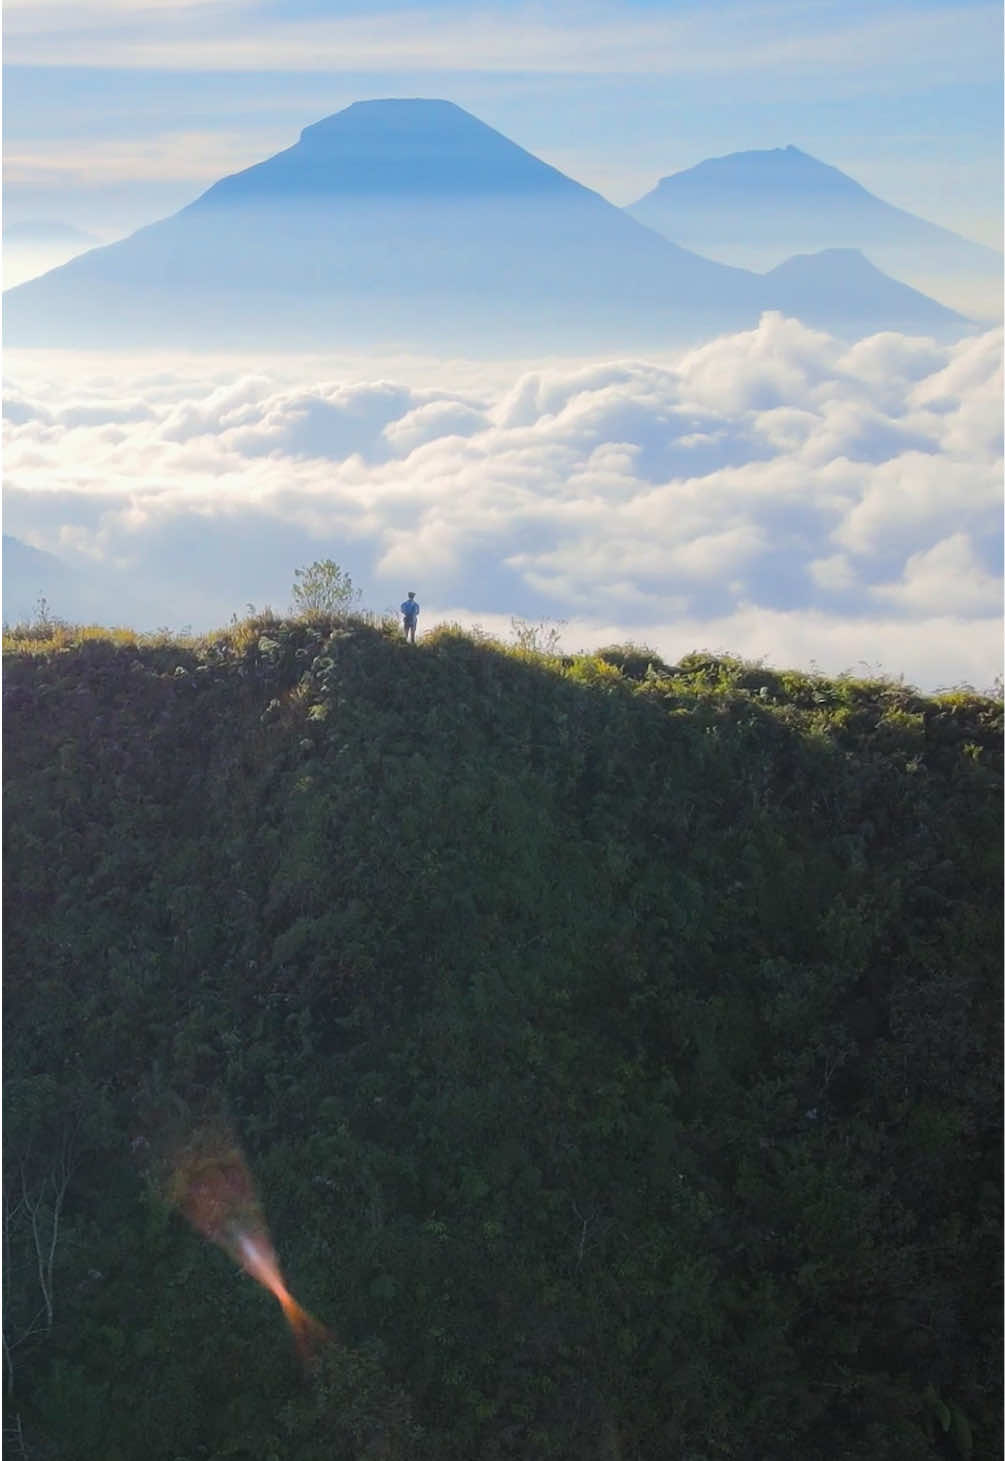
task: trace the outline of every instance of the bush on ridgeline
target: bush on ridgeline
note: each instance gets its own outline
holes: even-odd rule
[[[358,605],[361,595],[354,587],[350,575],[331,559],[315,562],[306,568],[296,570],[291,591],[291,612],[299,617],[314,619],[347,615]]]
[[[631,643],[606,646],[595,652],[597,658],[614,667],[628,680],[640,681],[645,679],[668,675],[671,669],[656,652],[645,647]]]

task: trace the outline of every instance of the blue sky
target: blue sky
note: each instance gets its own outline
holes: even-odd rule
[[[408,0],[273,0],[258,4],[224,0],[76,0],[9,0],[5,7],[5,194],[7,219],[58,218],[109,238],[175,210],[218,178],[293,143],[302,127],[360,98],[393,95],[445,96],[532,151],[620,204],[635,200],[662,175],[729,151],[792,143],[845,170],[886,199],[994,246],[1001,246],[1001,23],[998,3],[801,0],[797,3],[671,3],[667,0],[526,4],[412,3]]]

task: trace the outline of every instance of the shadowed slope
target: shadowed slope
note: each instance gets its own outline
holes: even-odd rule
[[[967,692],[927,698],[891,682],[787,673],[700,653],[671,666],[637,645],[561,659],[510,652],[443,631],[416,647],[354,620],[283,621],[264,614],[200,641],[26,643],[5,660],[5,1178],[31,1201],[71,1131],[76,1155],[59,1232],[54,1329],[20,1345],[39,1303],[36,1236],[49,1204],[11,1204],[7,1226],[8,1424],[24,1419],[25,1454],[86,1460],[277,1456],[298,1461],[599,1461],[688,1457],[945,1461],[949,1426],[989,1456],[1000,1429],[1001,704]],[[266,1219],[291,1287],[338,1333],[306,1385],[265,1294],[163,1209],[135,1171],[166,1124],[196,1157],[199,1228],[270,1282],[258,1236]],[[219,1103],[246,1152],[262,1205],[224,1143],[189,1142],[199,1111]]]

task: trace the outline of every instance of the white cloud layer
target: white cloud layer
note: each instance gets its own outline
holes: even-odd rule
[[[250,601],[285,609],[295,567],[331,555],[350,570],[372,608],[396,604],[408,586],[419,590],[425,629],[438,617],[507,628],[510,616],[565,618],[571,648],[634,638],[672,657],[701,646],[835,671],[867,662],[922,685],[992,682],[1000,663],[1001,549],[1001,331],[949,347],[888,333],[848,346],[778,315],[765,315],[758,328],[664,360],[555,361],[522,367],[496,362],[88,359],[11,352],[8,361],[5,532],[64,560],[66,576],[38,586],[16,579],[5,594],[7,616],[23,613],[42,588],[58,612],[78,614],[82,603],[119,622],[213,627]]]

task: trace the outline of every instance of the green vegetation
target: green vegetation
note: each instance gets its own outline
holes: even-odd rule
[[[786,673],[701,654],[670,667],[637,645],[563,657],[436,630],[410,650],[394,627],[314,614],[291,621],[260,614],[208,639],[14,632],[5,656],[5,1425],[12,1456],[100,1461],[504,1461],[899,1461],[996,1456],[999,1436],[1001,703],[966,691],[927,698],[892,682]],[[166,1207],[153,1176],[172,1146],[223,1109],[248,1155],[289,1287],[338,1337],[305,1378],[273,1300]]]
[[[309,568],[296,570],[291,594],[293,614],[310,619],[323,618],[348,613],[357,605],[360,595],[347,572],[332,560],[315,561]]]

